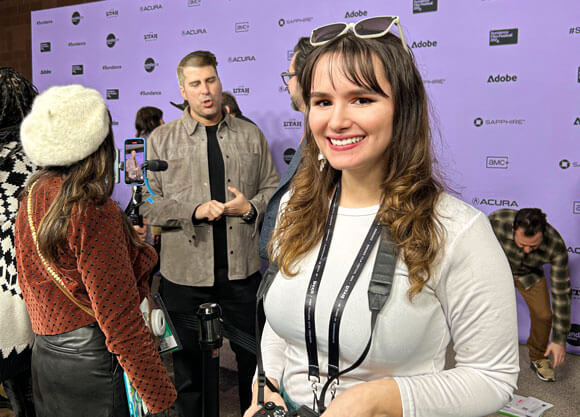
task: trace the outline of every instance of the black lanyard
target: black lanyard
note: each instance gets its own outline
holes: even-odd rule
[[[339,180],[331,204],[325,234],[322,240],[320,250],[312,274],[306,295],[304,312],[305,324],[305,336],[309,365],[309,380],[315,378],[320,382],[315,324],[315,309],[316,299],[326,263],[336,221],[341,189]],[[328,372],[329,378],[337,377],[339,373],[339,330],[341,318],[347,301],[374,246],[380,236],[381,226],[375,218],[335,301],[329,324],[329,351]]]

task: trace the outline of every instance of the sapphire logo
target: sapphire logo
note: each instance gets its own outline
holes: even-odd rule
[[[51,43],[49,42],[41,42],[40,45],[40,52],[50,52],[51,50]]]
[[[239,86],[241,87],[233,88],[233,90],[232,90],[234,95],[239,96],[246,96],[250,94],[250,88],[245,87],[243,86]]]
[[[83,17],[82,17],[78,11],[75,11],[72,15],[71,20],[73,25],[78,25]]]
[[[152,11],[157,11],[162,9],[163,8],[162,4],[156,4],[152,5],[140,6],[140,10],[141,12]]]
[[[52,71],[49,69],[44,69],[40,71],[40,75],[47,75],[52,74]]]
[[[182,36],[192,36],[202,34],[207,34],[207,32],[205,28],[200,28],[198,29],[185,29],[181,31]]]
[[[283,121],[283,125],[284,129],[302,129],[302,121],[300,120],[295,119],[291,119],[289,120]]]
[[[413,14],[417,13],[430,12],[437,11],[438,1],[436,0],[413,0]]]
[[[249,22],[236,22],[235,25],[235,32],[248,32],[250,27]]]
[[[438,78],[440,79],[427,80],[423,79],[424,84],[436,84],[443,85],[446,81],[446,79],[442,78]]]
[[[228,57],[228,62],[231,63],[238,63],[243,62],[256,61],[256,60],[255,56],[239,56],[237,57]]]
[[[156,33],[150,32],[146,34],[144,34],[144,40],[147,41],[154,41],[158,40],[158,34]]]
[[[488,198],[484,198],[474,197],[472,200],[472,204],[475,206],[485,206],[508,207],[519,207],[519,203],[515,200],[501,199]]]
[[[279,19],[278,24],[281,28],[282,27],[285,25],[285,20],[283,19]]]
[[[580,166],[580,162],[576,161],[572,161],[572,162],[567,159],[563,159],[559,161],[559,165],[561,169],[565,170],[571,167],[574,168],[579,168]]]
[[[363,17],[367,16],[368,12],[365,10],[361,10],[359,9],[358,11],[354,11],[346,12],[344,17],[345,19],[350,18],[359,17]]]
[[[105,12],[106,17],[109,18],[114,18],[119,16],[119,10],[115,9],[110,9]]]
[[[158,66],[158,65],[153,58],[147,58],[144,63],[144,67],[146,71],[146,72],[150,73],[154,71],[156,66]]]
[[[486,168],[499,169],[508,169],[509,161],[508,157],[506,156],[487,156],[486,159]]]
[[[201,2],[201,0],[188,0],[187,3],[188,7],[193,7],[200,6]]]
[[[411,46],[413,48],[424,48],[437,47],[437,41],[434,41],[429,40],[425,41],[413,42]]]
[[[84,71],[83,65],[79,64],[80,65],[72,65],[72,75],[81,75],[85,72]]]
[[[488,77],[487,82],[488,83],[502,83],[513,82],[517,82],[517,75],[513,75],[507,74],[504,75],[498,74],[494,76],[493,74]]]
[[[580,117],[577,117],[574,122],[575,127],[576,126],[580,126]]]
[[[106,92],[106,99],[109,100],[118,100],[119,98],[119,90],[117,89],[107,89]]]
[[[278,24],[281,28],[282,27],[289,24],[300,23],[307,23],[312,21],[314,17],[304,17],[302,18],[283,19],[279,19]]]
[[[573,214],[580,214],[580,201],[574,201],[573,204]]]
[[[115,44],[120,40],[112,33],[111,33],[107,35],[106,42],[107,47],[112,48],[116,45]]]
[[[489,36],[489,45],[492,46],[504,45],[513,44],[518,44],[518,28],[510,28],[512,29],[491,30]]]
[[[285,163],[289,164],[291,161],[296,152],[296,150],[292,148],[288,148],[284,151],[283,155],[283,159]]]
[[[477,117],[473,122],[475,127],[480,127],[484,125],[489,126],[521,126],[525,124],[525,119],[482,119],[481,117]]]

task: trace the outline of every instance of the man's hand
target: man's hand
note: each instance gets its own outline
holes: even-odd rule
[[[561,365],[564,361],[566,353],[565,346],[555,343],[550,343],[547,348],[543,356],[547,357],[551,354],[553,355],[552,364],[553,368],[556,368]]]
[[[241,216],[246,213],[250,210],[251,206],[246,198],[240,191],[233,187],[227,186],[229,191],[234,194],[235,198],[225,203],[225,207],[224,214],[227,216]]]
[[[198,220],[202,220],[213,221],[218,220],[224,215],[224,211],[225,205],[222,203],[215,200],[211,200],[197,207],[195,211],[195,218]]]
[[[143,218],[143,226],[133,225],[134,230],[136,231],[139,237],[142,241],[145,241],[147,232],[146,225],[147,224],[145,218]]]

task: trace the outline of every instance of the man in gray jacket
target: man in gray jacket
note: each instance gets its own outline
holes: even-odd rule
[[[196,332],[190,324],[200,303],[217,302],[222,308],[224,321],[247,333],[254,334],[255,294],[261,278],[258,251],[258,228],[267,204],[279,180],[265,137],[257,126],[222,113],[222,86],[217,71],[216,57],[210,51],[195,51],[184,57],[177,68],[181,94],[189,104],[180,118],[159,127],[151,133],[147,146],[148,159],[159,159],[168,161],[168,171],[148,174],[150,186],[154,194],[152,204],[145,203],[141,209],[149,224],[163,227],[160,269],[162,275],[161,292],[184,348],[173,355],[179,410],[184,417],[201,415],[201,356]],[[251,380],[256,366],[255,357],[232,342],[238,365],[241,413],[251,404]]]

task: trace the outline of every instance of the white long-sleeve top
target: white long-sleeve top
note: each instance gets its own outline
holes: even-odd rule
[[[409,284],[407,267],[400,257],[397,261],[391,295],[379,316],[374,330],[371,349],[361,366],[341,377],[337,395],[359,383],[382,378],[394,377],[401,394],[404,417],[481,416],[493,413],[509,400],[515,388],[519,370],[515,294],[509,265],[485,214],[446,193],[439,198],[436,212],[445,232],[442,251],[432,268],[431,280],[411,302],[408,297]],[[319,250],[320,243],[299,263],[299,275],[290,278],[279,272],[268,292],[264,303],[267,320],[261,344],[266,375],[278,381],[283,377],[284,387],[290,398],[300,404],[312,405],[313,395],[308,376],[308,360],[305,343],[304,306],[306,291]],[[355,209],[339,207],[335,229],[316,303],[315,320],[321,383],[326,381],[328,358],[328,325],[334,302],[379,207]],[[344,309],[340,330],[340,370],[346,369],[360,357],[368,341],[370,330],[370,311],[368,305],[367,290],[378,248],[376,244]],[[446,348],[452,339],[454,344],[456,367],[444,371]],[[289,201],[286,194],[282,199],[281,208]]]

